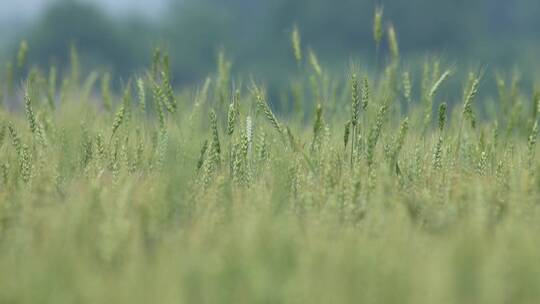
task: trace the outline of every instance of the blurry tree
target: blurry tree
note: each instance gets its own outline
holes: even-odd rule
[[[111,18],[98,8],[90,4],[67,0],[65,1],[58,1],[51,5],[37,23],[33,27],[27,38],[30,45],[30,60],[39,64],[44,65],[51,63],[63,64],[68,62],[70,45],[75,45],[79,50],[81,60],[89,66],[107,66],[121,74],[125,74],[140,66],[144,62],[148,60],[151,48],[151,26],[138,19],[123,20],[119,22]]]
[[[243,0],[172,0],[164,17],[152,24],[141,18],[123,18],[110,16],[87,2],[82,3],[75,0],[61,0],[54,3],[24,37],[29,40],[31,60],[41,64],[66,62],[70,43],[76,43],[83,61],[109,66],[116,72],[125,75],[148,62],[153,47],[159,45],[170,50],[175,82],[183,83],[198,81],[214,69],[217,54],[222,47],[232,59],[234,70],[276,81],[284,80],[286,75],[297,70],[289,47],[289,35],[295,23],[301,31],[303,46],[314,48],[325,67],[341,70],[349,58],[361,57],[366,65],[374,65],[374,45],[372,37],[372,18],[376,1],[383,4],[385,25],[391,21],[396,27],[401,50],[404,55],[424,55],[431,52],[440,53],[450,58],[460,58],[461,63],[469,59],[495,65],[501,65],[529,60],[538,48],[540,19],[535,16],[540,9],[540,0],[506,0],[414,0],[402,1],[358,0],[269,0],[265,1]]]

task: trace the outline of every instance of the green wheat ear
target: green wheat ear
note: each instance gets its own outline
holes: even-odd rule
[[[527,145],[528,157],[529,167],[532,167],[533,162],[534,158],[536,144],[538,133],[538,121],[535,121],[529,135]]]
[[[21,139],[15,127],[12,122],[8,122],[8,129],[12,144],[17,154],[17,155],[21,155],[22,147]]]
[[[314,51],[310,48],[308,51],[309,61],[311,66],[316,73],[320,78],[322,75],[322,69],[320,65],[317,57]]]
[[[26,83],[24,93],[25,107],[25,111],[28,124],[31,132],[37,140],[40,145],[46,146],[46,142],[43,128],[38,122],[35,113],[33,109],[31,97],[32,93],[30,91],[31,89],[29,88],[30,84]]]
[[[451,72],[450,70],[446,70],[434,84],[431,89],[429,93],[429,97],[432,98],[433,98],[438,91],[442,83],[447,79],[448,79],[451,74]]]
[[[369,81],[367,76],[364,77],[362,92],[362,107],[364,111],[368,111],[367,110],[369,104],[370,94],[370,90]]]
[[[113,121],[112,128],[111,139],[115,134],[116,132],[122,124],[124,120],[126,112],[126,107],[124,103],[122,103],[119,107],[116,113]]]
[[[313,127],[313,138],[311,148],[312,152],[313,151],[317,150],[320,145],[321,138],[322,134],[322,130],[324,126],[323,117],[322,118],[323,112],[323,110],[321,104],[317,104],[315,121]]]
[[[232,64],[227,58],[224,50],[220,50],[218,57],[218,75],[217,84],[219,92],[218,91],[221,104],[223,104],[228,101],[230,95],[229,90],[231,74],[231,70]]]
[[[395,153],[399,153],[401,150],[404,144],[406,135],[407,135],[409,128],[409,122],[408,117],[405,117],[400,126],[398,136],[396,140],[395,148],[397,152]]]
[[[350,135],[351,127],[351,122],[350,120],[346,122],[344,128],[344,138],[343,136],[344,143],[344,147],[346,148],[348,144]]]
[[[473,76],[471,81],[470,88],[466,96],[463,107],[463,111],[462,111],[464,118],[468,120],[473,128],[475,127],[476,123],[476,121],[472,106],[473,103],[477,95],[480,82],[480,81],[479,77],[475,76]]]
[[[139,110],[142,114],[146,113],[146,97],[145,86],[144,82],[142,78],[138,78],[137,81],[137,91],[139,102]]]
[[[436,144],[433,150],[432,162],[432,166],[435,171],[438,171],[442,169],[442,157],[443,149],[442,151],[443,140],[442,136],[439,136]]]
[[[411,97],[412,91],[412,85],[410,73],[407,71],[402,74],[402,78],[403,96],[409,105],[412,101],[412,95]]]
[[[447,106],[446,103],[441,103],[439,107],[438,124],[440,132],[442,132],[443,131],[445,127],[446,121]]]
[[[399,58],[399,47],[397,37],[394,26],[393,25],[389,25],[387,32],[388,32],[388,42],[391,54],[393,61],[397,61]]]
[[[264,96],[264,92],[260,89],[255,87],[254,90],[257,104],[259,108],[264,114],[267,119],[274,128],[279,134],[283,134],[283,132],[281,126],[273,112],[270,107]]]
[[[37,133],[38,126],[32,106],[31,101],[31,94],[29,91],[29,84],[26,84],[24,93],[25,109],[26,116],[29,127],[32,133]]]
[[[373,25],[373,37],[375,41],[377,48],[378,48],[381,42],[383,34],[382,25],[383,12],[383,8],[381,7],[376,7],[375,9]]]
[[[158,77],[160,69],[161,63],[162,53],[160,48],[156,47],[153,52],[152,58],[151,75],[154,79]]]
[[[208,140],[204,140],[203,144],[200,151],[199,156],[196,167],[197,171],[199,171],[202,167],[204,163],[205,157],[208,147]]]
[[[215,111],[212,109],[209,114],[210,123],[212,134],[212,149],[219,155],[221,152],[221,150],[219,138],[218,126],[217,117]]]
[[[21,149],[21,153],[19,158],[20,164],[20,172],[22,181],[27,185],[30,181],[32,177],[33,172],[32,171],[33,166],[32,165],[32,157],[30,149],[26,144],[22,144]]]
[[[234,130],[237,118],[235,105],[233,101],[232,103],[229,104],[227,115],[227,133],[230,137],[234,132]]]
[[[352,107],[352,111],[351,122],[354,127],[358,124],[359,116],[360,102],[361,98],[360,95],[359,82],[356,74],[353,73],[351,77],[351,91]]]
[[[302,59],[301,39],[298,27],[295,25],[292,32],[291,33],[291,41],[294,57],[298,65],[301,65]]]
[[[24,68],[26,64],[28,52],[28,44],[24,39],[20,44],[19,49],[17,55],[17,67],[19,70]]]

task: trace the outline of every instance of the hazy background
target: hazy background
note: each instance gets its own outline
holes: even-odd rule
[[[56,1],[52,0],[0,0],[0,57],[7,59],[13,58],[20,40],[25,38],[30,46],[30,63],[44,66],[51,63],[62,64],[66,63],[69,43],[75,43],[85,66],[105,66],[117,76],[123,77],[147,64],[154,46],[159,45],[170,49],[175,83],[186,84],[196,82],[214,69],[216,55],[221,48],[225,50],[234,63],[234,73],[254,74],[268,81],[278,83],[296,70],[289,46],[289,36],[294,23],[301,31],[303,44],[316,50],[323,65],[331,70],[342,71],[351,58],[359,58],[366,67],[374,67],[374,45],[372,37],[372,17],[376,1],[365,0],[113,0]],[[411,61],[433,54],[439,54],[451,63],[466,66],[479,62],[488,66],[504,68],[515,66],[530,72],[537,66],[540,41],[540,0],[390,0],[382,2],[386,22],[392,21],[396,28],[403,57]]]

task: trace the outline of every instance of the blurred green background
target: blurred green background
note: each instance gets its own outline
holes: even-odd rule
[[[126,77],[150,61],[152,49],[157,45],[166,48],[171,52],[174,80],[177,84],[187,85],[198,82],[214,69],[218,51],[224,49],[233,62],[233,72],[243,75],[253,75],[265,81],[277,83],[298,71],[289,47],[289,37],[294,24],[300,29],[303,45],[316,51],[323,66],[331,70],[342,72],[352,58],[361,60],[362,65],[372,69],[375,65],[375,49],[372,37],[372,18],[375,6],[383,6],[385,24],[392,22],[396,28],[403,57],[411,61],[436,53],[451,63],[462,65],[484,65],[501,68],[517,66],[529,74],[537,65],[538,60],[535,55],[539,51],[540,0],[419,0],[397,1],[342,0],[184,0],[82,1],[27,0],[23,1],[3,0],[0,6],[0,56],[5,60],[13,59],[20,40],[25,38],[30,45],[29,59],[32,64],[43,66],[53,63],[62,65],[68,61],[70,43],[76,44],[85,67],[104,66],[118,77]]]

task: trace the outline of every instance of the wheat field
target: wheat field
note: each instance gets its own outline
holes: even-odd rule
[[[329,72],[319,63],[315,51],[304,47],[298,27],[291,32],[291,52],[301,76],[292,79],[281,95],[270,92],[262,83],[247,76],[242,82],[231,74],[231,63],[223,52],[218,56],[216,71],[196,87],[174,87],[167,51],[157,49],[147,69],[122,82],[121,89],[115,91],[110,73],[81,69],[76,48],[71,49],[71,66],[65,70],[55,67],[35,68],[25,61],[30,46],[24,43],[2,77],[0,119],[0,303],[418,303],[538,303],[540,299],[540,161],[536,154],[540,93],[523,85],[517,75],[477,67],[465,72],[434,58],[412,67],[399,55],[397,29],[382,26],[382,11],[376,11],[373,34],[379,60],[379,70],[369,71],[356,62],[339,76]]]

